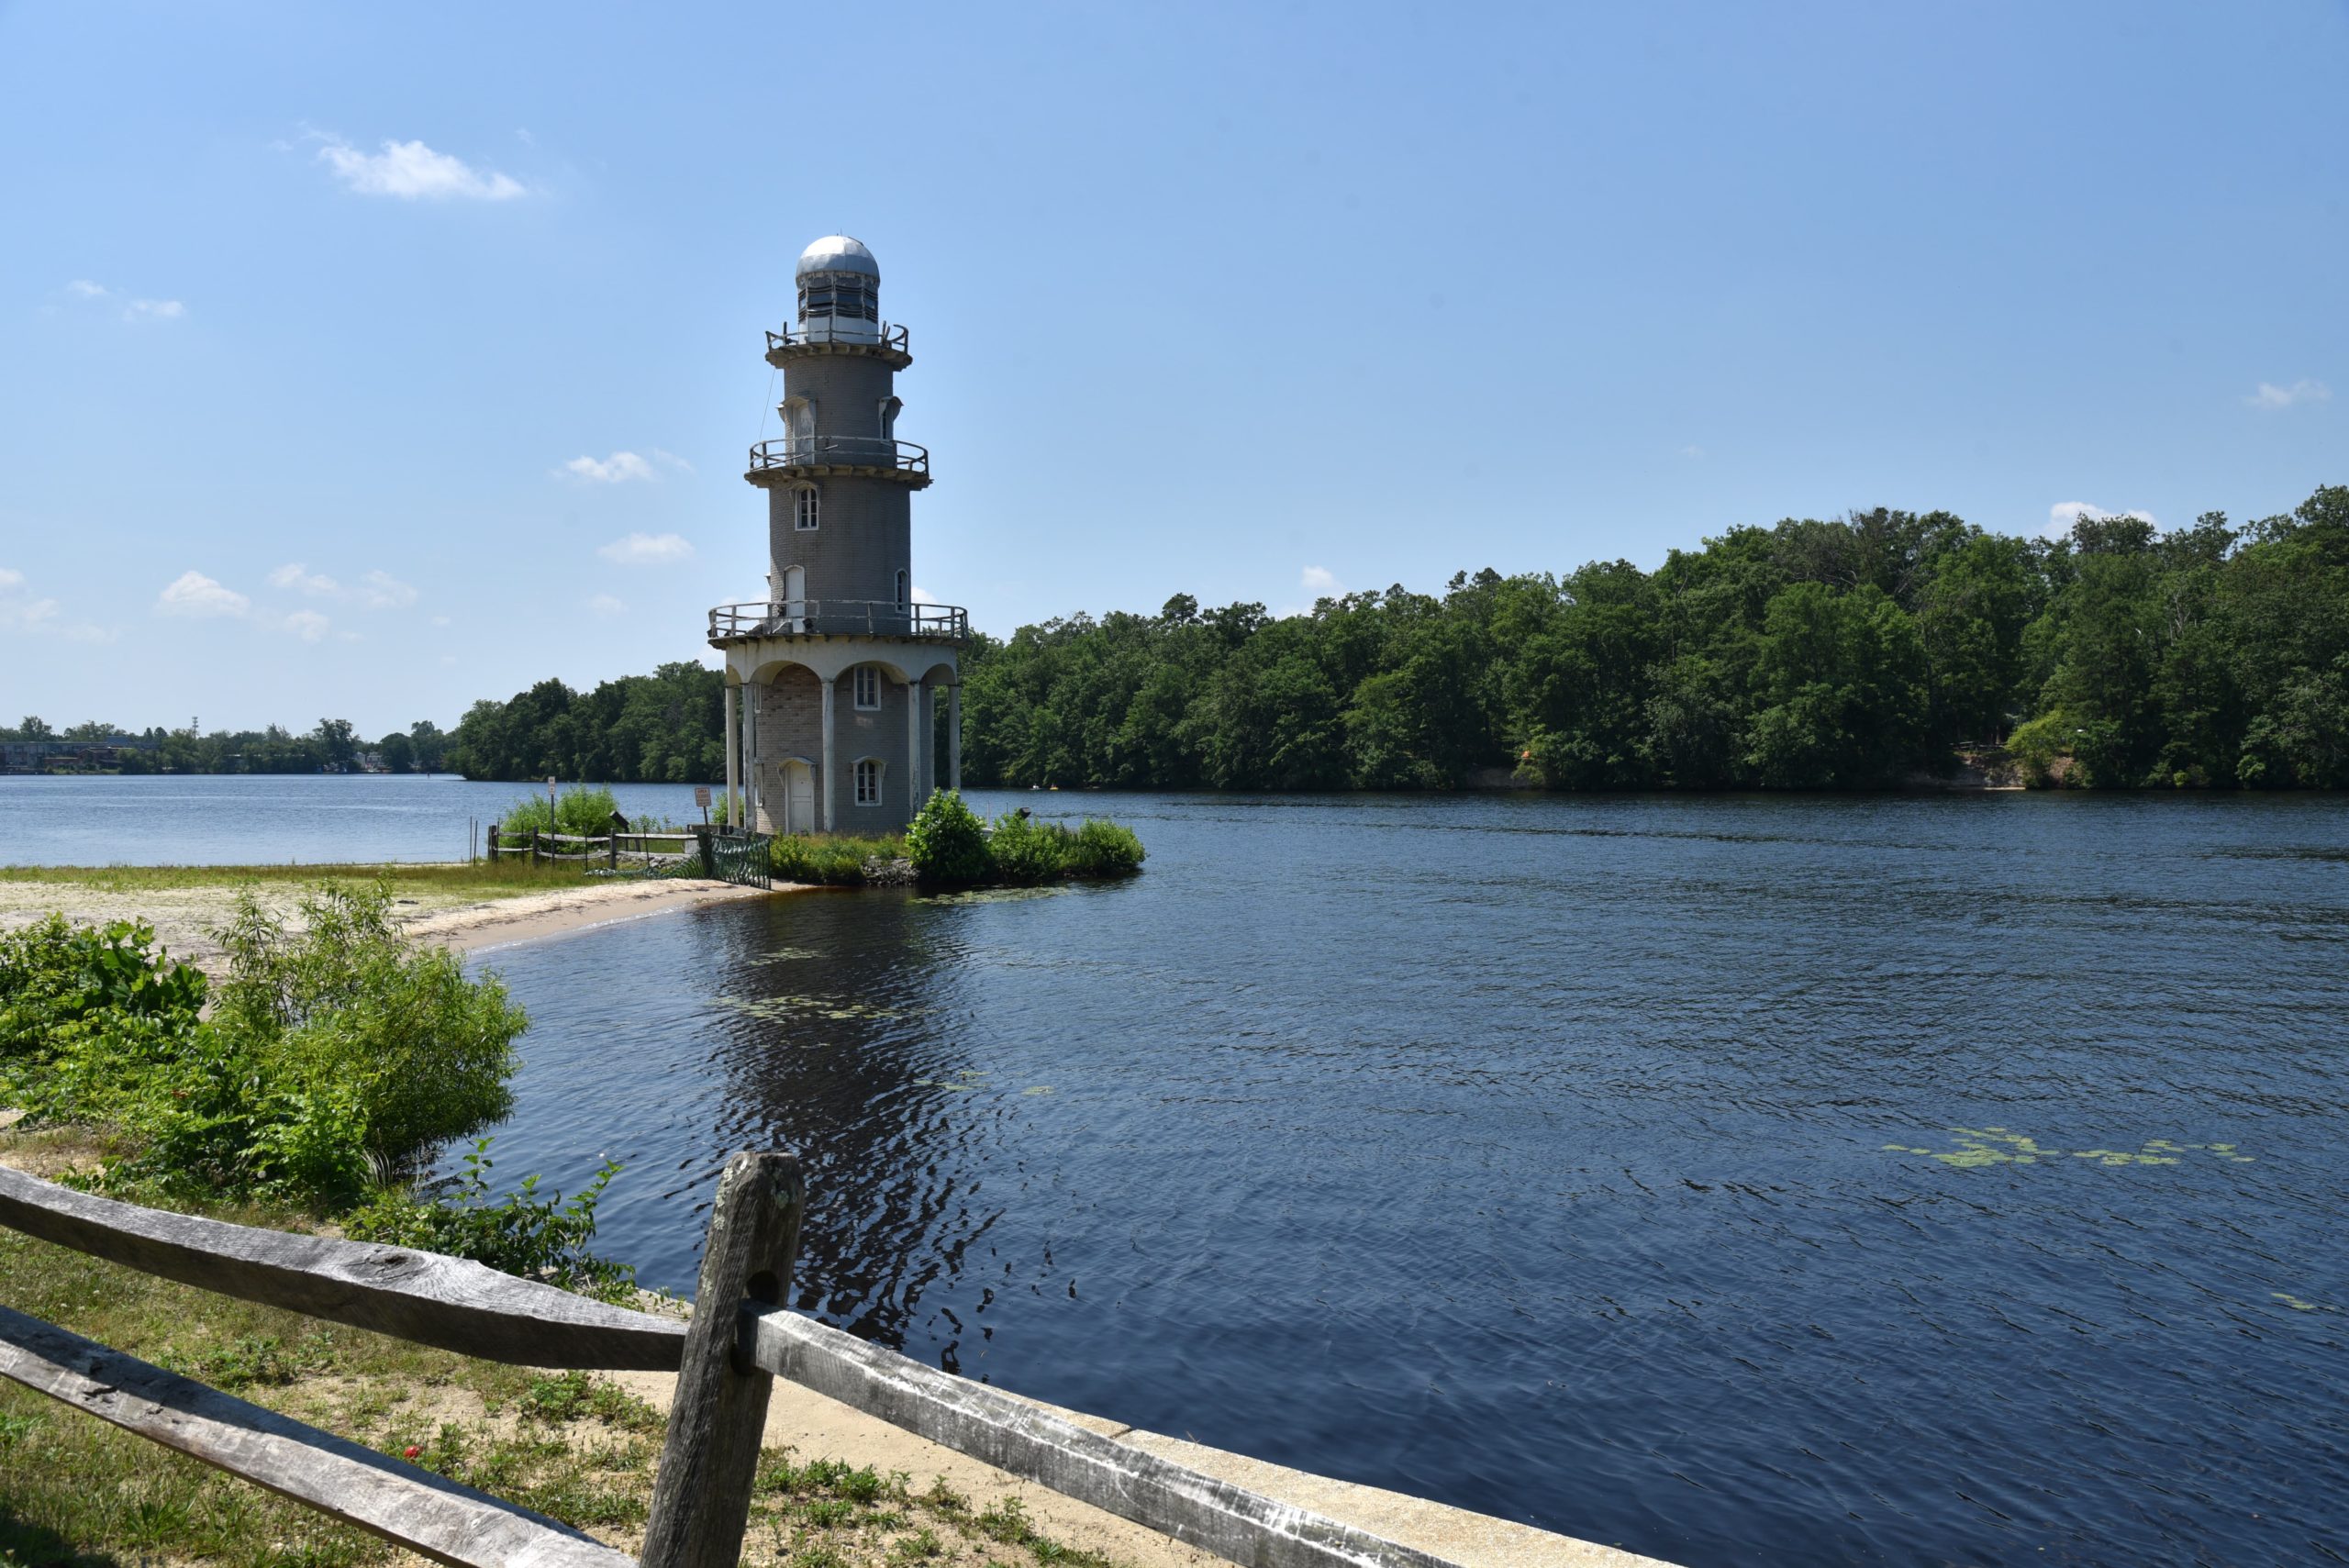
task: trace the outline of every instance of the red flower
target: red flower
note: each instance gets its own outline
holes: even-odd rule
[[[420,1451],[418,1446],[411,1445],[403,1450],[403,1458],[412,1461],[419,1458]]]

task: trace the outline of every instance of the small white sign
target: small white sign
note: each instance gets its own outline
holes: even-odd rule
[[[707,809],[712,805],[712,792],[710,787],[706,784],[694,787],[695,803],[697,808]]]

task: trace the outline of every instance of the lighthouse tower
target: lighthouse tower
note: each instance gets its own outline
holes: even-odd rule
[[[727,783],[729,818],[765,832],[892,832],[901,829],[934,787],[960,787],[959,651],[969,637],[964,610],[915,600],[911,574],[910,497],[931,482],[927,449],[897,439],[894,375],[911,363],[906,328],[881,319],[878,263],[861,241],[833,235],[811,243],[797,261],[796,323],[767,334],[766,361],[783,373],[782,436],[751,447],[745,479],[767,496],[766,598],[712,609],[707,639],[725,655]],[[947,774],[938,777],[935,740],[942,691],[948,741]]]

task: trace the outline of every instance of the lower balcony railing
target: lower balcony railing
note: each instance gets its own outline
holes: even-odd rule
[[[885,601],[805,600],[717,606],[709,613],[709,637],[712,640],[757,636],[821,635],[858,635],[962,641],[969,637],[967,612],[963,607],[918,603],[908,606]]]
[[[926,476],[929,471],[929,454],[925,447],[890,438],[816,435],[778,438],[758,443],[750,449],[749,467],[751,472],[816,465],[870,467],[900,470]]]

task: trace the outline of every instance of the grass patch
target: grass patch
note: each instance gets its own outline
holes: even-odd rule
[[[901,837],[820,834],[817,835],[781,835],[771,840],[770,857],[773,874],[780,880],[827,885],[863,885],[870,879],[869,862],[885,865],[907,857],[907,841]]]
[[[85,888],[116,894],[237,886],[252,884],[306,885],[327,881],[387,884],[393,892],[423,891],[498,897],[549,891],[608,879],[588,877],[580,864],[503,859],[494,863],[343,863],[196,866],[0,866],[0,881]]]

